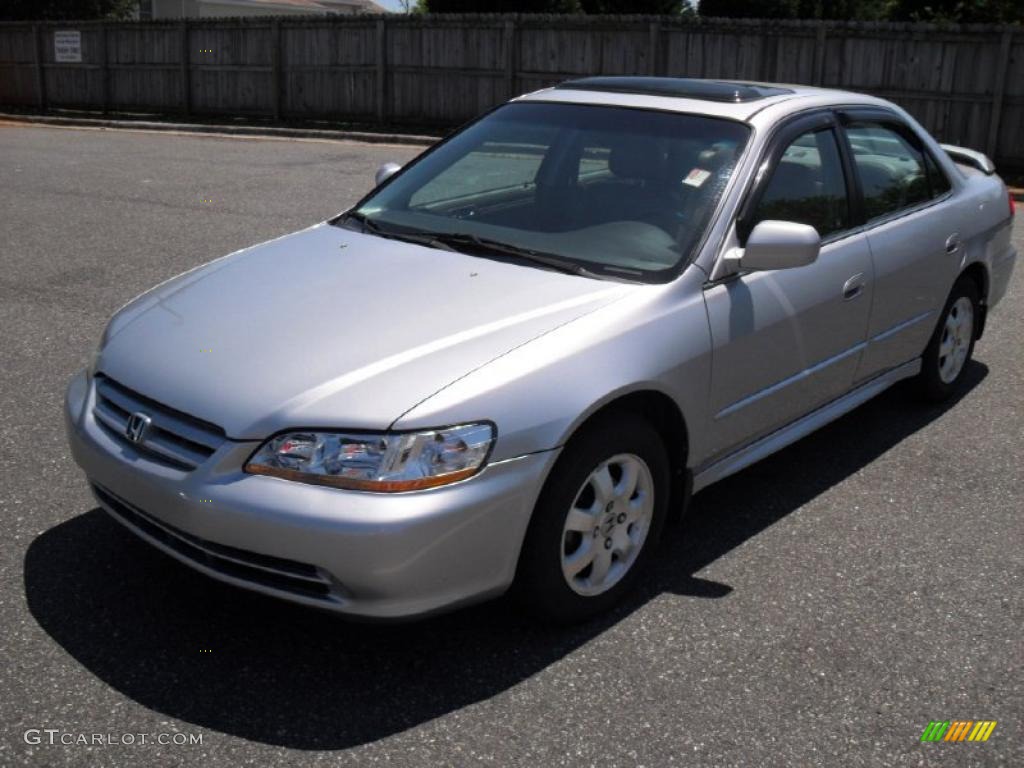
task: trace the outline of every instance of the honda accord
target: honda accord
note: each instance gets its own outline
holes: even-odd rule
[[[940,145],[902,109],[876,97],[809,87],[643,77],[574,80],[518,98],[486,114],[407,164],[382,166],[374,189],[348,211],[308,229],[233,253],[165,282],[131,301],[111,318],[92,363],[67,388],[65,415],[72,452],[104,510],[152,545],[216,580],[363,618],[418,616],[514,590],[524,605],[550,621],[579,621],[609,608],[636,582],[669,516],[684,509],[692,494],[801,438],[905,378],[924,400],[939,401],[956,391],[991,310],[1004,294],[1017,256],[1009,238],[1014,205],[988,157],[969,149]]]

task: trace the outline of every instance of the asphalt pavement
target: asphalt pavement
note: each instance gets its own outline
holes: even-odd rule
[[[87,362],[110,313],[147,287],[224,253],[306,226],[343,209],[367,190],[380,163],[412,157],[416,148],[336,142],[234,138],[0,125],[0,648],[0,766],[37,765],[648,766],[1018,766],[1024,764],[1024,601],[1024,449],[1024,278],[1019,274],[979,342],[963,396],[941,407],[922,407],[898,387],[807,439],[697,496],[690,517],[671,528],[640,592],[607,619],[569,630],[533,626],[505,599],[414,624],[386,626],[356,624],[212,582],[146,546],[98,509],[65,446],[60,406],[66,380]],[[997,720],[989,742],[921,744],[920,735],[930,720]],[[1024,215],[1018,215],[1014,238],[1024,252]]]

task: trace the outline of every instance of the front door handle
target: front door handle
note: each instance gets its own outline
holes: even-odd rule
[[[849,278],[844,284],[842,292],[843,300],[850,300],[857,297],[862,293],[864,286],[864,277],[863,273],[859,273]]]
[[[958,250],[960,245],[960,237],[958,233],[953,233],[947,239],[945,245],[945,249],[947,253],[952,254]]]

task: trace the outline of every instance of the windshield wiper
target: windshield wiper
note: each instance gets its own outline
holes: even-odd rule
[[[434,235],[427,232],[407,232],[385,229],[376,221],[359,212],[351,212],[344,217],[348,220],[355,221],[361,225],[363,233],[369,233],[384,238],[391,239],[423,245],[430,247],[436,247],[452,251],[454,247],[441,243],[436,243]]]
[[[466,233],[439,233],[427,231],[399,231],[382,228],[379,223],[360,212],[348,213],[345,218],[359,223],[364,233],[370,233],[378,236],[451,251],[463,251],[469,249],[494,255],[509,257],[572,275],[600,278],[601,276],[576,262],[550,254]]]
[[[492,254],[511,257],[569,274],[592,277],[600,277],[576,262],[550,254],[466,233],[434,233],[431,237],[437,243],[458,249],[469,247]]]

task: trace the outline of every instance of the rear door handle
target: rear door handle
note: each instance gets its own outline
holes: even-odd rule
[[[850,300],[857,297],[862,293],[864,286],[864,277],[863,273],[859,273],[849,278],[844,284],[842,292],[844,300]]]
[[[960,245],[960,237],[958,233],[954,233],[947,238],[945,245],[945,249],[947,253],[951,254],[956,252]]]

